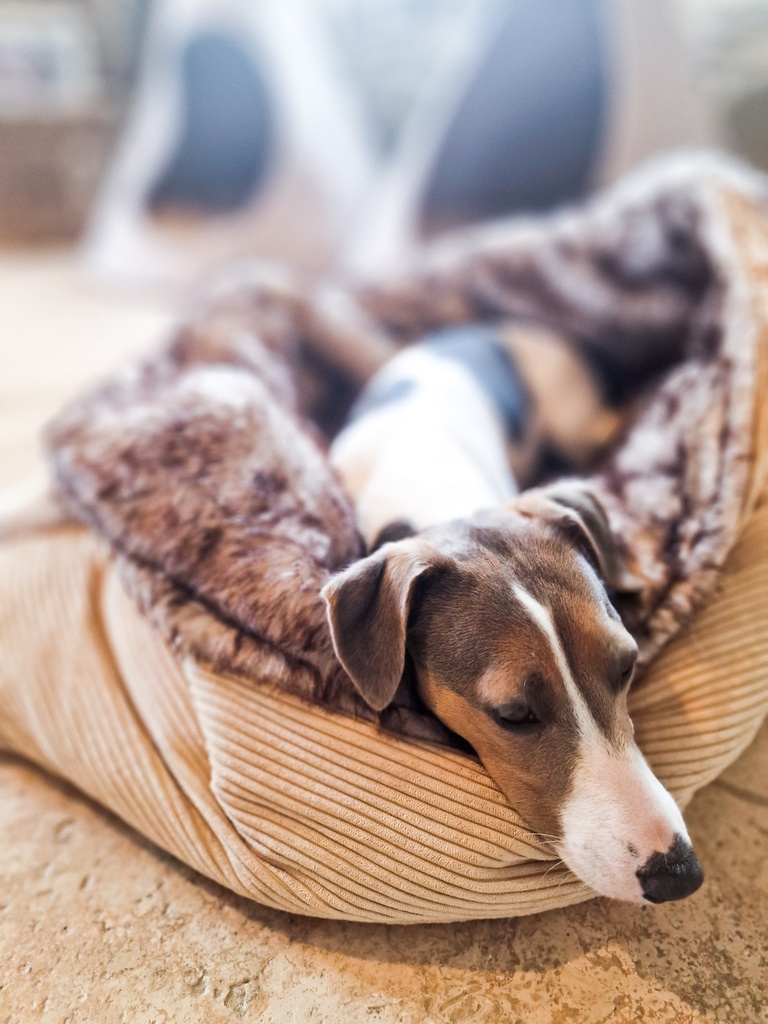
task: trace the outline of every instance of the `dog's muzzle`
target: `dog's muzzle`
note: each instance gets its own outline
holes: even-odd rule
[[[702,884],[704,877],[702,868],[691,846],[679,833],[666,853],[654,853],[636,873],[641,884],[644,898],[650,902],[655,904],[682,899],[694,893]]]

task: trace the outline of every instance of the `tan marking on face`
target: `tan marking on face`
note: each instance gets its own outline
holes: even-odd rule
[[[497,637],[475,638],[477,643],[487,643],[491,660],[487,669],[472,683],[472,690],[478,702],[490,706],[498,706],[521,697],[525,681],[534,676],[551,676],[557,683],[557,667],[550,648],[538,628],[520,615],[512,631],[500,633]]]
[[[509,671],[495,665],[482,675],[478,681],[476,689],[478,697],[483,703],[493,705],[501,705],[507,701],[514,699],[514,691]]]
[[[420,680],[420,690],[426,703],[441,720],[470,743],[480,759],[511,805],[534,831],[550,836],[559,835],[561,810],[567,794],[576,754],[575,739],[564,732],[550,731],[545,739],[532,733],[522,734],[511,733],[496,723],[487,713],[465,697],[428,677]]]

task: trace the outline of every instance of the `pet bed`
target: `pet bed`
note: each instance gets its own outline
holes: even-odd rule
[[[380,351],[445,323],[531,316],[565,332],[598,369],[615,399],[645,395],[632,428],[590,479],[643,589],[624,600],[620,611],[640,646],[640,671],[630,699],[638,740],[653,768],[682,805],[746,748],[768,709],[768,505],[766,501],[768,330],[768,226],[761,208],[764,180],[730,163],[703,156],[651,166],[584,208],[543,219],[510,222],[454,237],[395,281],[329,294],[303,282],[243,267],[211,292],[166,349],[72,404],[52,424],[48,440],[55,488],[69,517],[37,526],[31,517],[6,522],[0,552],[0,748],[23,756],[76,785],[175,857],[240,894],[284,910],[355,921],[422,922],[519,915],[574,903],[592,895],[528,829],[474,758],[445,744],[439,728],[405,697],[379,720],[359,699],[334,657],[318,590],[329,574],[361,553],[349,504],[328,467],[318,426],[338,418],[339,373],[328,353]]]

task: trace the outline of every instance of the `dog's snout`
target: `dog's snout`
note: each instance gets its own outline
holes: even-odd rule
[[[683,899],[698,890],[703,881],[703,870],[691,846],[681,835],[677,834],[667,853],[654,853],[636,873],[641,884],[644,898],[650,902],[658,904],[664,902]]]

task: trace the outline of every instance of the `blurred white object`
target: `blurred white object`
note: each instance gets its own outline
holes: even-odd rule
[[[385,169],[347,253],[346,268],[364,276],[393,271],[425,238],[451,227],[517,213],[539,212],[576,200],[617,179],[643,158],[671,147],[717,144],[718,133],[694,84],[685,45],[678,35],[668,0],[521,0],[499,5],[484,22],[485,39],[477,36],[474,51],[469,46],[415,109],[403,133],[402,144]]]
[[[694,59],[685,36],[680,32],[672,0],[612,0],[604,3],[610,35],[611,88],[609,118],[606,128],[603,153],[594,184],[599,187],[617,180],[641,160],[670,148],[719,145],[722,141],[721,130],[717,117],[699,88],[694,73]]]
[[[764,170],[768,170],[768,3],[763,0],[677,0],[681,24],[689,37],[697,60],[699,81],[711,104],[718,111],[730,148]]]
[[[184,285],[203,270],[230,256],[256,252],[314,270],[326,269],[336,261],[348,227],[370,185],[375,166],[354,98],[335,78],[323,31],[314,15],[311,1],[287,0],[158,0],[147,35],[145,59],[133,110],[112,170],[96,207],[85,247],[88,265],[101,279],[140,284]],[[185,60],[201,40],[251,65],[244,73],[260,92],[249,116],[267,152],[259,154],[245,148],[247,158],[255,161],[253,187],[243,202],[223,203],[219,213],[196,209],[184,199],[174,207],[172,186],[168,212],[149,212],[153,196],[174,162],[183,179],[185,129],[194,115],[189,103],[206,97],[184,95]],[[217,115],[226,119],[229,111],[223,106]]]
[[[183,285],[214,264],[243,254],[282,260],[315,272],[341,268],[363,277],[396,268],[423,240],[452,227],[520,213],[545,211],[581,199],[650,154],[671,147],[718,141],[688,73],[686,50],[670,20],[667,0],[346,0],[157,0],[134,110],[106,186],[98,202],[86,246],[90,264],[104,279]],[[205,67],[216,60],[227,88]]]

